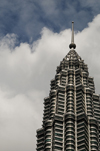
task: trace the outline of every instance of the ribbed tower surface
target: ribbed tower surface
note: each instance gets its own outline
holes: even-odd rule
[[[51,80],[51,86],[49,96],[44,99],[44,108],[43,123],[42,128],[37,130],[37,151],[100,151],[100,106],[99,95],[95,93],[94,83],[93,78],[89,76],[88,67],[74,49],[73,47],[65,57],[60,63],[60,64],[57,68],[55,78]]]

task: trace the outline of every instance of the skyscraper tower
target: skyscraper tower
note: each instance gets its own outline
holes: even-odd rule
[[[51,85],[49,97],[44,98],[44,106],[43,123],[42,128],[37,130],[37,151],[100,151],[100,104],[99,95],[95,94],[95,90],[93,78],[89,76],[88,67],[77,53],[75,50],[76,46],[74,42],[74,22],[72,22],[72,35],[71,44],[69,45],[70,51],[60,63],[60,64],[57,68],[55,78],[51,81]]]

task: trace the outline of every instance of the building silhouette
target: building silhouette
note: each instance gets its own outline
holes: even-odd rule
[[[60,63],[60,64],[57,68],[55,78],[51,81],[51,85],[49,97],[45,98],[44,101],[44,106],[43,123],[42,128],[38,129],[37,132],[37,146],[36,150],[39,151],[100,151],[100,104],[99,95],[95,94],[95,90],[93,78],[89,76],[88,67],[77,53],[75,50],[76,46],[74,43],[74,24],[72,21],[72,35],[71,44],[69,45],[70,49],[70,51]]]

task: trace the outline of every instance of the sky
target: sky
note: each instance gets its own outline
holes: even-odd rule
[[[89,70],[89,75],[94,77],[95,86],[97,94],[100,94],[100,27],[100,1],[96,0],[81,0],[83,1],[75,0],[37,0],[0,0],[0,151],[35,151],[36,145],[36,130],[41,127],[42,123],[43,111],[43,99],[49,95],[50,87],[50,82],[55,76],[57,67],[69,51],[69,46],[71,39],[71,22],[74,21],[75,36],[76,50],[77,52],[88,66]]]

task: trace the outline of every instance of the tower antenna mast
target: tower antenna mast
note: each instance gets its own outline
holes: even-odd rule
[[[71,44],[69,46],[70,49],[73,48],[75,49],[76,48],[76,44],[74,42],[74,21],[72,21],[72,31]]]

